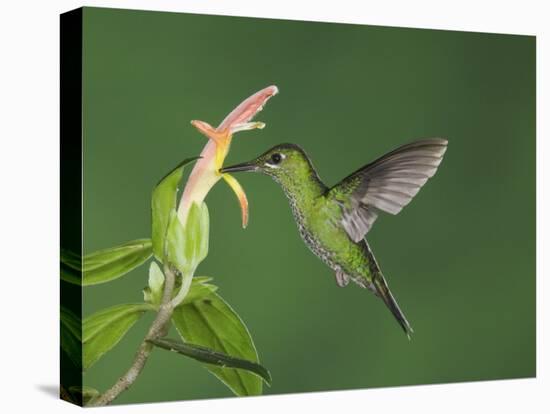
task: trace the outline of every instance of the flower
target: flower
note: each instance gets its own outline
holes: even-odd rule
[[[248,202],[243,189],[234,177],[226,173],[219,172],[228,153],[234,133],[241,131],[264,128],[265,124],[261,122],[251,122],[252,118],[260,111],[268,100],[278,92],[277,86],[270,86],[257,92],[240,103],[221,123],[216,129],[204,121],[194,120],[190,122],[196,129],[207,137],[208,141],[201,153],[201,157],[196,163],[190,175],[184,190],[178,209],[178,216],[181,223],[186,223],[186,219],[193,202],[200,205],[212,187],[221,177],[225,180],[235,193],[241,206],[243,229],[248,225]]]

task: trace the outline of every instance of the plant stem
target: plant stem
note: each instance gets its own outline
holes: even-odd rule
[[[171,300],[175,282],[175,274],[168,266],[164,266],[165,281],[162,301],[155,319],[151,325],[146,336],[140,345],[134,359],[133,363],[124,375],[118,379],[116,383],[108,390],[90,403],[90,406],[103,406],[109,404],[134,383],[144,367],[152,351],[153,346],[149,341],[166,335],[170,319],[174,310],[174,306]]]
[[[176,296],[172,299],[170,303],[173,308],[177,307],[184,299],[189,291],[193,277],[193,273],[182,275],[182,284],[179,291]]]

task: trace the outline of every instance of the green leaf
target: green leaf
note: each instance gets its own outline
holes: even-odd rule
[[[184,342],[196,344],[238,358],[258,363],[258,355],[249,332],[243,322],[231,307],[218,294],[214,293],[209,296],[177,307],[174,311],[172,320],[177,330]],[[249,372],[233,368],[223,368],[211,365],[206,365],[207,369],[231,389],[238,396],[251,395],[262,395],[262,379]]]
[[[181,273],[189,274],[191,266],[186,260],[184,252],[185,252],[185,230],[178,217],[176,210],[173,210],[170,216],[169,222],[166,234],[165,245],[166,252],[164,260],[168,260],[169,264],[175,267]]]
[[[205,277],[194,277],[192,281],[191,287],[180,306],[183,305],[188,304],[197,300],[204,298],[217,291],[218,287],[212,284],[206,283],[211,280],[211,278]]]
[[[254,362],[238,358],[198,345],[182,342],[167,338],[158,338],[158,339],[148,341],[159,347],[170,351],[174,351],[204,363],[220,366],[226,368],[235,368],[247,370],[261,377],[269,386],[271,383],[271,375],[267,369],[261,365]]]
[[[162,300],[163,293],[164,283],[165,278],[163,273],[158,264],[154,261],[152,261],[150,266],[149,271],[148,287],[144,289],[144,300],[158,308]]]
[[[146,311],[154,309],[150,304],[124,304],[114,306],[100,311],[84,319],[83,328],[83,366],[85,370],[91,366],[104,354],[116,345],[133,325]]]
[[[142,264],[152,256],[152,243],[150,239],[137,239],[115,247],[94,252],[85,256],[82,263],[83,279],[83,285],[88,286],[108,282],[124,275]]]
[[[61,280],[62,280],[69,283],[81,286],[81,277],[82,273],[72,268],[67,266],[63,263],[61,263]]]
[[[201,276],[202,277],[193,277],[190,289],[183,301],[182,304],[186,304],[210,295],[213,292],[217,291],[218,287],[212,284],[208,283],[213,278]],[[161,300],[164,287],[164,280],[163,278],[160,294],[152,295],[151,280],[148,287],[143,289],[144,301],[158,308]],[[174,297],[180,289],[182,282],[182,278],[177,278],[175,285],[174,291],[172,296]],[[161,268],[157,266],[159,272]],[[164,278],[163,273],[162,276]]]
[[[65,249],[61,248],[61,261],[71,267],[75,269],[80,269],[82,264],[82,260],[80,254],[78,254],[72,251]]]
[[[81,256],[71,251],[65,249],[61,249],[60,256],[61,265],[60,267],[61,275],[61,279],[69,283],[77,285],[81,285],[82,271],[82,261]]]
[[[80,368],[82,365],[82,351],[81,328],[81,322],[80,318],[68,309],[62,306],[61,305],[60,314],[60,324],[61,348],[67,355],[76,367]]]
[[[176,209],[176,200],[178,187],[181,180],[184,168],[186,165],[196,160],[201,157],[193,157],[185,160],[181,163],[161,180],[157,185],[153,191],[152,198],[152,235],[153,251],[156,258],[161,262],[164,258],[164,240],[167,228],[170,220],[171,212]]]
[[[185,227],[183,226],[175,210],[172,211],[166,237],[166,258],[171,265],[175,266],[183,276],[192,275],[198,265],[206,256],[208,252],[209,224],[209,218],[208,209],[205,203],[202,203],[200,207],[194,202],[189,211]]]
[[[209,233],[209,215],[207,205],[203,202],[200,206],[196,203],[192,203],[191,207],[188,214],[187,222],[185,227],[186,241],[184,248],[185,252],[185,257],[188,262],[193,262],[200,263],[208,255]]]
[[[204,276],[194,276],[194,280],[196,283],[200,283],[203,284],[212,281],[213,279],[212,277]]]
[[[99,391],[91,387],[87,386],[79,387],[81,386],[69,386],[69,392],[73,395],[77,396],[77,402],[78,400],[82,401],[83,405],[87,405],[100,395]]]

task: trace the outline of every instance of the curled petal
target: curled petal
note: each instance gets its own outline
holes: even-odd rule
[[[246,99],[233,110],[222,122],[217,129],[219,132],[230,128],[234,125],[248,123],[258,112],[262,110],[264,105],[270,98],[278,93],[278,89],[276,86],[272,85],[261,90]]]
[[[222,133],[216,130],[216,129],[206,122],[198,120],[194,120],[190,122],[196,129],[208,138],[213,140],[217,145],[222,145],[227,138],[227,133]]]
[[[244,123],[238,124],[233,124],[230,128],[230,133],[233,134],[237,132],[255,129],[262,129],[265,127],[265,123],[261,122],[248,122]]]
[[[232,189],[236,195],[238,199],[241,208],[242,218],[242,227],[246,229],[248,222],[248,215],[249,217],[248,208],[248,201],[245,193],[242,187],[236,179],[232,176],[226,173],[221,175],[224,179]]]

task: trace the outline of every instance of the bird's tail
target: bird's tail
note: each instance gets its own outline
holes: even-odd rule
[[[397,320],[409,339],[410,341],[410,336],[413,332],[413,330],[397,303],[387,285],[386,281],[381,273],[375,273],[373,280],[374,289],[376,294],[381,298]]]

